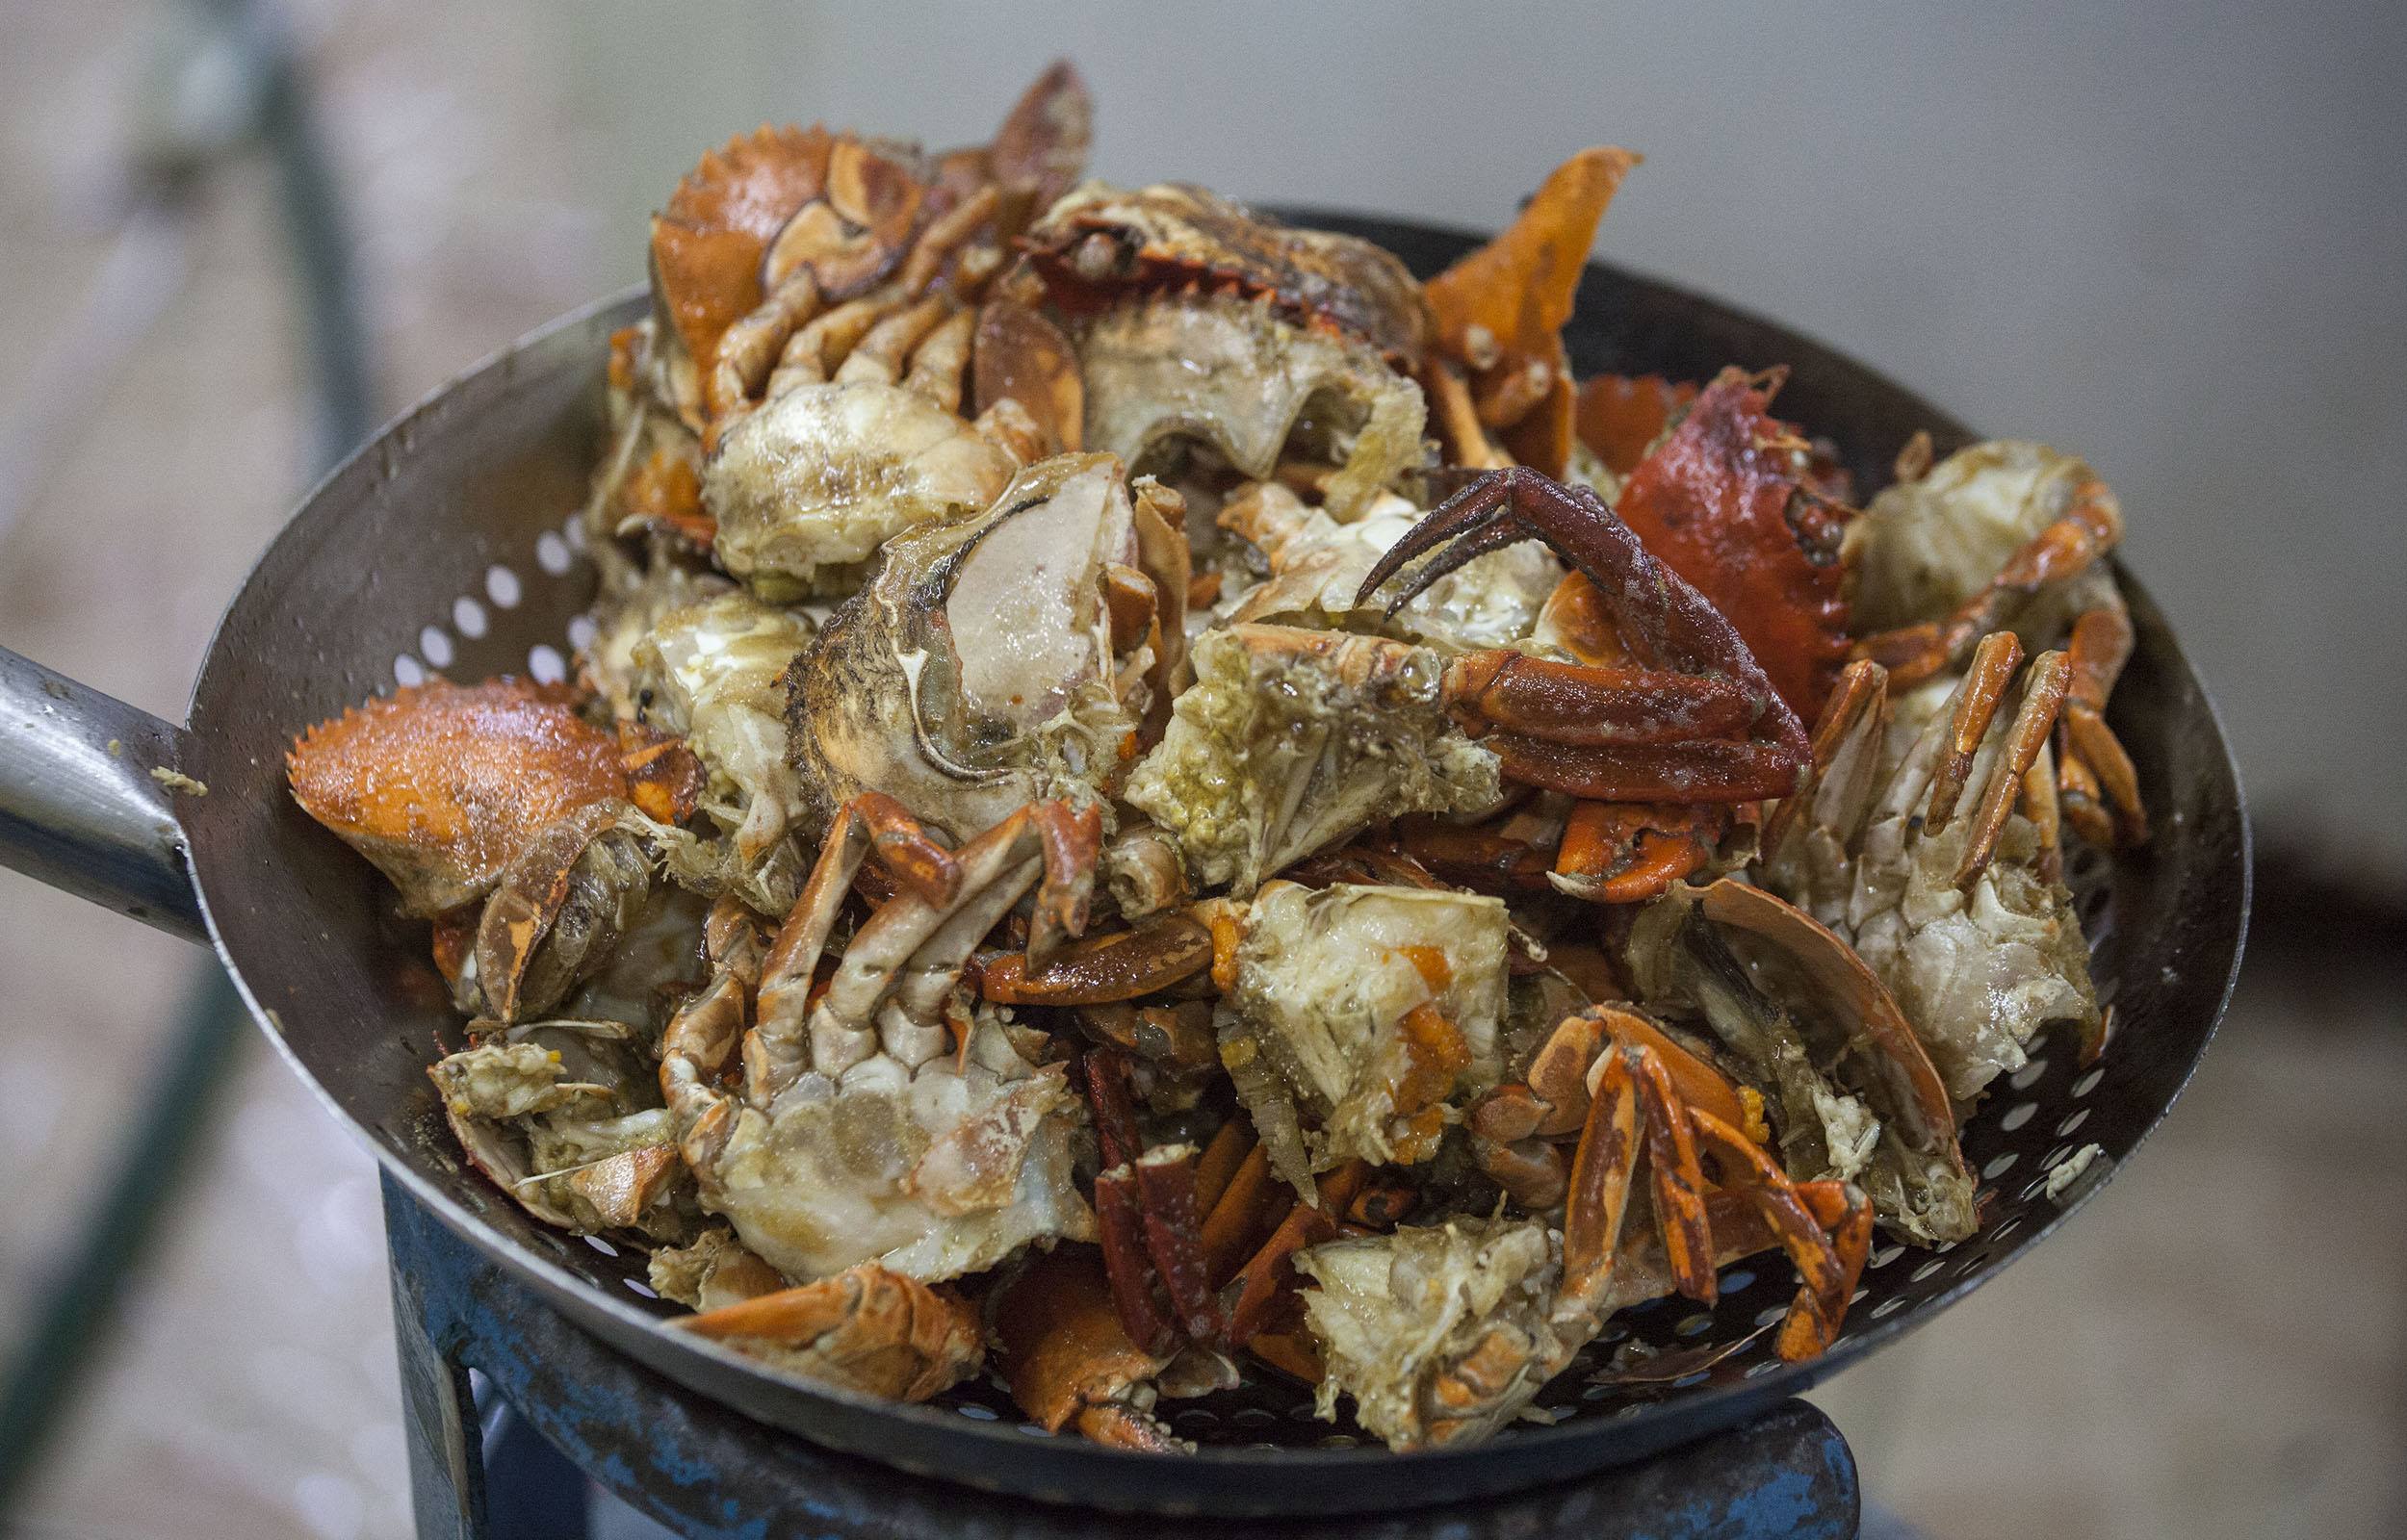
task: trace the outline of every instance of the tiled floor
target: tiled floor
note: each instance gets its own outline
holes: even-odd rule
[[[2394,1112],[2407,1086],[2407,1024],[2398,1002],[2318,996],[2260,974],[2177,1116],[2091,1210],[2050,1245],[1923,1333],[1831,1385],[1821,1397],[1854,1441],[1873,1491],[1935,1536],[2375,1535],[2407,1531],[2407,1136]],[[181,1186],[181,1204],[18,1527],[41,1535],[394,1536],[408,1529],[373,1169],[258,1040],[246,1036],[215,1135]],[[255,167],[214,180],[193,234],[189,278],[103,399],[79,407],[47,479],[0,541],[0,640],[156,711],[176,712],[216,612],[298,483],[302,430],[270,186]],[[556,18],[545,9],[327,3],[295,8],[323,65],[324,106],[350,184],[387,402],[404,400],[505,339],[599,290],[626,268],[594,253],[595,214],[562,192],[558,74],[529,67]],[[122,1134],[195,962],[176,943],[0,872],[0,977],[8,987],[0,1167],[31,1200],[0,1205],[0,1336],[13,1333]],[[122,3],[0,8],[0,336],[51,337],[108,243],[75,229],[116,132],[112,83],[133,77],[160,12]],[[0,347],[0,401],[44,389],[39,346]]]

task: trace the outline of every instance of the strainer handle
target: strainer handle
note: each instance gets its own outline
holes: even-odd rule
[[[198,783],[179,782],[185,731],[64,677],[13,652],[0,647],[0,864],[196,943],[207,938],[189,870],[186,839],[172,803],[175,796],[193,794]]]

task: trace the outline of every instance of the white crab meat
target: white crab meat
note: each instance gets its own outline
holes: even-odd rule
[[[1017,469],[1011,455],[923,394],[891,383],[853,381],[800,386],[767,402],[730,431],[703,474],[703,502],[717,521],[715,552],[723,566],[773,602],[841,591],[854,582],[884,541],[914,526],[975,512],[990,505]]]
[[[1177,697],[1165,738],[1136,767],[1124,796],[1177,839],[1198,886],[1229,885],[1243,892],[1297,860],[1349,836],[1375,820],[1412,811],[1486,811],[1502,797],[1498,758],[1455,729],[1439,702],[1443,659],[1434,651],[1378,638],[1250,624],[1207,632],[1193,648],[1196,681]]]
[[[1559,1360],[1563,1348],[1549,1318],[1561,1268],[1554,1238],[1540,1222],[1461,1217],[1439,1226],[1400,1228],[1391,1234],[1335,1241],[1297,1252],[1295,1268],[1318,1286],[1302,1292],[1308,1325],[1322,1348],[1327,1373],[1318,1390],[1318,1415],[1333,1420],[1340,1393],[1354,1399],[1356,1420],[1397,1449],[1428,1444],[1439,1426],[1464,1422],[1462,1404],[1439,1398],[1439,1385],[1483,1340],[1500,1335],[1525,1366],[1503,1392],[1476,1406],[1465,1426],[1446,1426],[1449,1440],[1477,1440],[1513,1420],[1542,1389],[1542,1366]]]
[[[1337,885],[1320,890],[1274,881],[1264,886],[1248,911],[1235,985],[1218,1014],[1222,1054],[1281,1174],[1301,1191],[1310,1192],[1309,1174],[1358,1157],[1378,1165],[1426,1159],[1454,1109],[1499,1079],[1498,1036],[1507,997],[1507,913],[1501,899],[1445,889]]]
[[[1093,1218],[1072,1181],[1071,1135],[1077,1122],[1077,1103],[1058,1066],[1036,1067],[1023,1058],[1001,1027],[986,1019],[973,1032],[967,1064],[958,1072],[948,1056],[909,1067],[882,1052],[834,1076],[807,1070],[765,1110],[744,1106],[725,1148],[709,1172],[706,1200],[761,1258],[796,1279],[821,1279],[866,1260],[931,1283],[984,1270],[1033,1240],[1093,1238]]]
[[[1271,570],[1267,579],[1226,595],[1216,613],[1228,623],[1266,622],[1321,628],[1373,629],[1403,638],[1459,651],[1514,646],[1534,633],[1545,602],[1567,571],[1542,542],[1524,541],[1476,558],[1433,583],[1394,616],[1386,616],[1382,601],[1358,602],[1361,582],[1384,554],[1425,515],[1408,500],[1389,493],[1377,498],[1358,521],[1342,525],[1276,482],[1250,487],[1220,515],[1223,526],[1236,528],[1260,549]]]
[[[646,722],[683,737],[709,775],[701,808],[733,835],[738,860],[750,865],[808,813],[810,804],[800,777],[789,762],[783,674],[813,638],[808,620],[738,590],[672,610],[658,620],[633,653],[637,669],[639,712]]]

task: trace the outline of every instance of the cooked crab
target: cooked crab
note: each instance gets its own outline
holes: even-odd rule
[[[798,1376],[900,1401],[923,1401],[975,1373],[985,1357],[976,1309],[953,1293],[870,1262],[810,1283],[732,1301],[676,1321],[676,1327],[737,1349]]]
[[[1357,1418],[1397,1449],[1414,1449],[1485,1436],[1519,1413],[1601,1328],[1610,1311],[1633,1296],[1617,1291],[1624,1227],[1643,1157],[1647,1179],[1642,1201],[1666,1250],[1670,1277],[1680,1292],[1711,1304],[1721,1260],[1709,1195],[1716,1188],[1744,1196],[1798,1268],[1800,1283],[1779,1338],[1783,1357],[1809,1358],[1830,1346],[1870,1248],[1872,1204],[1844,1183],[1793,1183],[1747,1136],[1692,1097],[1701,1089],[1717,1103],[1730,1100],[1729,1089],[1695,1060],[1677,1072],[1668,1061],[1680,1052],[1663,1039],[1633,1040],[1628,1028],[1607,1019],[1593,1068],[1570,1078],[1585,1094],[1558,1238],[1534,1220],[1463,1219],[1372,1240],[1339,1241],[1300,1253],[1295,1264],[1321,1285],[1305,1296],[1308,1320],[1325,1348],[1329,1373],[1319,1392],[1325,1417],[1341,1392],[1355,1399]]]
[[[1061,198],[1028,233],[1028,262],[1060,322],[1082,376],[1083,446],[1118,453],[1139,472],[1170,468],[1178,446],[1202,444],[1243,476],[1268,478],[1291,444],[1305,459],[1333,468],[1325,495],[1333,517],[1353,518],[1385,487],[1420,464],[1424,403],[1410,375],[1426,343],[1430,321],[1418,286],[1394,256],[1356,238],[1288,227],[1200,188],[1168,184],[1128,192],[1091,182]],[[1013,328],[1022,348],[1042,343],[1044,318],[1022,314]],[[1005,299],[1032,313],[1034,294],[1012,294]]]
[[[470,1162],[534,1218],[579,1234],[631,1228],[674,1243],[695,1229],[690,1186],[642,1049],[640,1029],[617,1021],[558,1019],[493,1028],[429,1068],[448,1121]]]
[[[830,804],[874,788],[897,799],[918,817],[964,838],[1033,802],[1058,798],[1092,806],[1119,783],[1168,710],[1168,682],[1183,654],[1186,552],[1175,500],[1150,481],[1130,487],[1120,460],[1106,454],[1061,455],[1023,470],[982,516],[892,539],[874,580],[838,611],[788,677],[791,753]]]
[[[1338,885],[1317,890],[1274,880],[1240,910],[1231,985],[1217,1019],[1222,1058],[1279,1173],[1305,1195],[1313,1194],[1312,1174],[1359,1158],[1381,1167],[1429,1160],[1464,1100],[1494,1084],[1501,1072],[1496,1039],[1505,1002],[1507,915],[1501,899],[1442,889]]]
[[[616,739],[581,719],[566,689],[512,679],[461,687],[439,678],[354,708],[299,735],[286,758],[292,793],[302,808],[377,866],[401,891],[406,911],[425,917],[482,897],[531,840],[565,813],[628,793]]]
[[[1886,664],[1898,687],[1963,667],[1985,634],[2001,627],[2013,629],[2028,650],[2065,647],[2072,671],[2056,757],[2063,816],[2086,840],[2109,846],[2137,845],[2147,839],[2147,820],[2135,768],[2102,715],[2134,643],[2130,618],[2106,555],[2122,537],[2120,507],[2109,489],[2083,461],[2037,444],[1996,441],[1976,444],[1880,493],[1848,533],[1847,552],[1853,568],[1859,654]]]
[[[990,1268],[1031,1240],[1093,1238],[1095,1219],[1071,1180],[1071,1137],[1080,1117],[1059,1066],[1033,1064],[1016,1029],[956,989],[972,946],[1040,878],[1048,809],[1024,809],[948,855],[918,833],[896,808],[854,805],[841,814],[804,892],[764,957],[747,927],[720,942],[714,983],[672,1022],[661,1044],[660,1083],[704,1209],[728,1219],[747,1247],[790,1277],[815,1282],[864,1261],[928,1282]],[[813,977],[862,861],[874,853],[903,889],[854,933],[825,989],[814,998]],[[1037,899],[1070,932],[1079,928],[1083,899],[1058,870]],[[718,1084],[741,1039],[742,1082],[734,1091]],[[743,1030],[756,980],[760,1007],[754,1027]]]
[[[811,833],[813,808],[806,786],[789,760],[783,675],[815,634],[807,619],[736,590],[671,610],[652,622],[632,653],[635,719],[671,734],[693,754],[708,776],[699,806],[724,834],[724,849],[714,874],[764,912],[781,913],[790,905],[803,861],[789,836]],[[679,874],[690,882],[703,874],[688,868]]]
[[[1890,988],[1958,1101],[1970,1102],[1996,1076],[2022,1067],[2026,1045],[2045,1023],[2071,1022],[2093,1047],[2104,1025],[2087,971],[2087,948],[2071,894],[2053,873],[2057,833],[2017,809],[2031,804],[2044,820],[2048,799],[2047,742],[2072,671],[2064,654],[2046,654],[2023,670],[2020,701],[2006,711],[2022,650],[2011,632],[1986,637],[1961,680],[1931,680],[1890,715],[1885,672],[1870,660],[1854,664],[1817,730],[1815,768],[1773,818],[1761,879],[1846,939]]]

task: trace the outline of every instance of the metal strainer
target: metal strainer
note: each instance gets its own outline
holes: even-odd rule
[[[1115,1508],[1286,1514],[1399,1507],[1495,1493],[1630,1460],[1754,1415],[1931,1317],[2045,1236],[2133,1153],[2189,1076],[2214,1027],[2238,964],[2248,897],[2248,841],[2239,790],[2213,711],[2159,609],[2125,575],[2138,644],[2110,713],[2160,822],[2156,842],[2127,858],[2076,858],[2073,878],[2117,1037],[2102,1064],[2079,1067],[2071,1041],[2051,1040],[1981,1107],[1963,1142],[1984,1187],[1987,1222],[1975,1240],[1938,1252],[1878,1245],[1838,1343],[1816,1363],[1781,1364],[1766,1328],[1795,1287],[1776,1256],[1726,1269],[1715,1310],[1672,1299],[1620,1314],[1600,1344],[1540,1399],[1554,1425],[1521,1425],[1484,1447],[1395,1456],[1310,1418],[1308,1393],[1266,1374],[1243,1390],[1168,1408],[1173,1427],[1204,1447],[1192,1460],[1139,1456],[1035,1434],[997,1387],[979,1381],[923,1408],[896,1406],[777,1377],[733,1352],[664,1328],[638,1254],[541,1228],[464,1163],[436,1112],[425,1066],[457,1031],[418,925],[399,920],[384,880],[296,808],[283,785],[283,751],[301,728],[422,675],[563,674],[592,588],[576,518],[599,449],[607,337],[643,312],[634,293],[566,317],[442,390],[395,424],[307,498],[234,599],[203,663],[186,729],[176,729],[0,651],[0,857],[36,876],[194,940],[212,940],[263,1025],[295,1066],[399,1181],[447,1224],[600,1338],[684,1385],[823,1444],[975,1486]],[[1705,379],[1723,364],[1792,366],[1781,413],[1835,440],[1863,486],[1876,486],[1913,430],[1929,430],[1943,454],[1967,440],[1960,424],[1869,371],[1781,328],[1669,287],[1593,265],[1567,338],[1577,368]],[[1474,237],[1426,227],[1306,213],[1299,221],[1366,235],[1430,274],[1476,244]],[[1650,1384],[1599,1382],[1655,1349]],[[157,769],[207,784],[207,796],[172,790]]]

